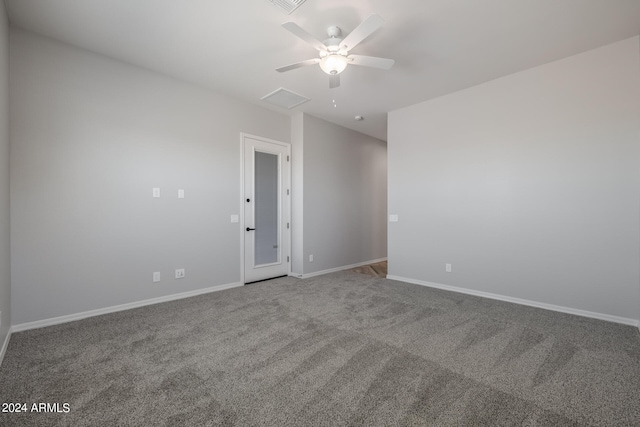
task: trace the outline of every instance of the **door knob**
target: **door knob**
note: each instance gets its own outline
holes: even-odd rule
[[[254,228],[247,227],[246,230],[247,231],[253,231],[256,229]]]

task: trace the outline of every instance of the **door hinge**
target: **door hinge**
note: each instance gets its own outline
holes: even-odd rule
[[[287,229],[291,228],[290,227],[290,223],[287,222]]]
[[[287,162],[289,162],[290,158],[288,154],[287,157]]]
[[[287,189],[287,195],[290,195],[290,191],[291,190]]]
[[[289,256],[287,256],[287,257],[287,261],[289,264],[290,260]]]

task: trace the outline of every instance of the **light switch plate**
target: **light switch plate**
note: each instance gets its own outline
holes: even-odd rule
[[[152,196],[155,198],[159,198],[160,196],[160,188],[153,188],[152,191]]]
[[[235,214],[234,214],[232,215],[231,216],[231,223],[238,223],[239,221],[239,215]]]
[[[397,214],[392,214],[390,215],[389,216],[389,222],[398,222],[399,220],[399,218]]]
[[[161,279],[160,272],[154,272],[153,275],[153,283],[160,282]]]
[[[183,189],[178,189],[178,198],[185,198],[185,190]]]

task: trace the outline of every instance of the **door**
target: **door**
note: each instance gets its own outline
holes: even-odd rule
[[[244,243],[244,284],[289,274],[290,220],[290,170],[289,165],[290,145],[247,135],[243,135],[244,193],[243,197],[244,211],[243,237]]]

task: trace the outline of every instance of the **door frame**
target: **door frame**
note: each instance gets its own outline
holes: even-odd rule
[[[283,169],[286,168],[289,178],[289,182],[288,195],[283,194],[282,201],[282,215],[289,219],[286,221],[291,225],[291,211],[292,207],[291,198],[291,144],[243,132],[240,132],[240,191],[239,210],[240,228],[239,232],[240,240],[240,283],[245,286],[245,237],[246,233],[244,200],[245,196],[245,140],[249,138],[287,148],[289,161],[283,162]],[[288,243],[288,254],[282,253],[282,257],[289,257],[287,262],[288,266],[287,271],[287,275],[291,275],[291,268],[292,264],[291,259],[291,234],[292,226],[287,229],[283,229],[283,240],[286,239]]]

